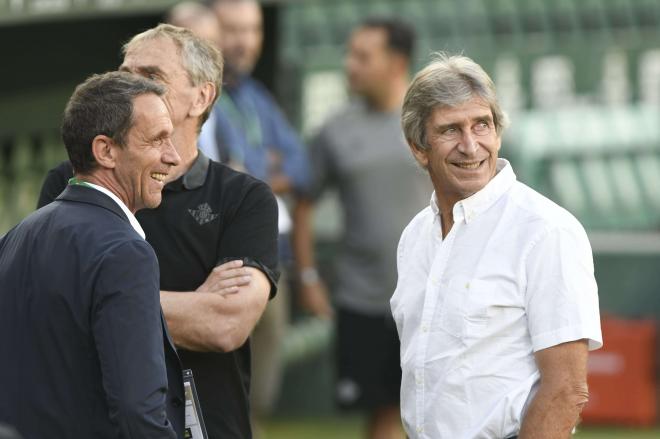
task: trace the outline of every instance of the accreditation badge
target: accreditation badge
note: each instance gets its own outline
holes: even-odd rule
[[[185,422],[184,439],[208,439],[208,435],[206,430],[199,400],[194,381],[192,370],[187,369],[183,371],[183,377],[185,400]]]

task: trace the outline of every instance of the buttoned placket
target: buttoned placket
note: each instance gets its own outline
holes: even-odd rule
[[[442,239],[442,226],[440,216],[436,215],[432,229],[434,250],[434,257],[425,288],[424,306],[420,326],[421,330],[415,364],[416,421],[415,429],[419,438],[427,437],[424,433],[424,427],[425,419],[424,415],[425,395],[425,365],[432,321],[438,303],[440,286],[456,235],[459,231],[463,222],[462,218],[455,218],[455,222],[446,237]]]

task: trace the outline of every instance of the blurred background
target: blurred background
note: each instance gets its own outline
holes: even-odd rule
[[[369,15],[393,15],[407,19],[419,34],[413,71],[429,61],[432,51],[461,52],[477,61],[495,80],[503,107],[510,114],[511,126],[505,133],[501,155],[510,160],[520,179],[571,211],[586,226],[593,246],[606,348],[591,354],[589,367],[591,396],[578,437],[627,438],[658,437],[658,358],[656,323],[660,315],[660,0],[263,0],[266,44],[254,75],[266,84],[304,139],[308,139],[324,121],[348,99],[342,63],[347,38],[352,28]],[[0,0],[0,180],[0,236],[33,210],[46,171],[67,157],[58,133],[62,110],[75,85],[93,73],[116,69],[120,62],[120,46],[134,34],[157,24],[175,0]],[[294,312],[292,325],[282,347],[286,364],[283,386],[271,419],[263,426],[262,438],[360,438],[364,420],[356,416],[338,416],[333,403],[332,324]],[[331,262],[341,227],[336,197],[330,192],[316,211],[317,255],[323,276],[332,285]]]

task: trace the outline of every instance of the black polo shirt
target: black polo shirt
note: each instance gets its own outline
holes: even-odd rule
[[[277,271],[277,204],[269,186],[246,174],[235,171],[222,164],[211,161],[201,153],[189,171],[177,180],[164,186],[162,203],[157,209],[139,211],[136,216],[145,232],[147,240],[155,250],[159,262],[161,289],[168,291],[193,291],[204,282],[211,270],[221,262],[241,258],[247,265],[261,269],[271,281],[271,298],[276,291]],[[184,368],[192,368],[210,439],[251,438],[249,411],[250,351],[249,342],[229,353],[190,352],[182,349],[178,351]],[[70,164],[65,162],[49,172],[41,192],[39,206],[47,204],[61,192],[72,173]]]

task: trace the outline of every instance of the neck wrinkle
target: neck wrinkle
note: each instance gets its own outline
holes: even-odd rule
[[[114,176],[113,171],[114,170],[108,169],[95,171],[89,174],[76,174],[75,177],[83,181],[100,186],[111,192],[121,200],[131,213],[135,214],[137,210],[135,206],[128,202],[128,194],[123,191],[120,184]]]

